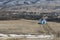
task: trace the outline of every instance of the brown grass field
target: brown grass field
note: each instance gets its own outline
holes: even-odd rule
[[[42,34],[43,31],[45,31],[43,27],[39,24],[38,25],[38,20],[28,20],[22,19],[20,20],[6,20],[0,21],[0,33],[9,34]],[[52,29],[56,32],[60,32],[60,23],[56,22],[47,22],[48,24],[51,28]],[[29,40],[27,39],[21,39],[10,38],[8,39],[6,40]],[[54,40],[60,40],[58,37],[57,39]],[[28,39],[31,40],[33,39]],[[35,38],[35,40],[36,40],[36,39]],[[39,40],[39,39],[38,38],[38,40]]]

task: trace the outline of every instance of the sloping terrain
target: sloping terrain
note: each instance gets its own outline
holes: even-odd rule
[[[3,1],[0,0],[0,7],[3,7],[0,9],[5,8],[17,6],[20,6],[25,5],[23,6],[28,5],[33,5],[34,4],[39,5],[37,4],[45,5],[46,6],[50,4],[55,5],[57,4],[58,6],[60,4],[60,0],[1,0]],[[54,7],[55,7],[55,6],[54,5]],[[58,7],[57,6],[57,8],[58,8]]]

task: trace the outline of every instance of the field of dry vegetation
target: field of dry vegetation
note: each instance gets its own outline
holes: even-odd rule
[[[45,31],[43,27],[39,24],[38,25],[38,20],[28,20],[23,19],[19,20],[6,20],[0,21],[0,33],[9,34],[42,34],[43,32],[44,31]],[[60,32],[60,23],[56,22],[47,22],[50,27],[56,32]],[[27,39],[21,38],[23,39],[19,38],[10,38],[6,39],[7,40],[38,40],[36,39]],[[54,40],[60,40],[58,39],[60,38],[56,39]],[[6,40],[5,39],[2,39],[0,38],[2,40]],[[44,40],[42,39],[38,39],[39,40]]]
[[[8,33],[6,34],[12,33],[19,34],[24,33],[22,34],[26,33],[30,34],[28,33],[33,34],[35,33],[36,34],[40,34],[39,30],[40,31],[44,31],[42,26],[38,24],[38,21],[36,20],[28,20],[23,19],[19,20],[10,20],[0,21],[0,33]],[[60,23],[52,22],[48,22],[48,25],[55,31],[60,31]]]

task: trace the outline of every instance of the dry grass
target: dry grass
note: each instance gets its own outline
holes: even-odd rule
[[[5,21],[7,20],[3,21],[0,21],[0,33],[7,33],[5,34],[14,33],[18,34],[22,33],[25,34],[23,33],[32,34],[42,34],[43,31],[45,31],[41,25],[39,25],[37,20],[28,20],[23,19],[19,20],[9,20]],[[54,22],[48,22],[48,24],[53,30],[57,32],[60,31],[60,23]],[[10,38],[6,39],[2,38],[4,39],[0,38],[0,40],[37,40],[37,39],[31,39],[19,38]],[[59,40],[59,38],[58,38],[54,40]],[[40,39],[42,40],[44,39]],[[39,39],[38,40],[41,40]]]
[[[0,21],[0,33],[8,33],[6,34],[11,33],[15,33],[17,34],[24,33],[22,34],[26,33],[30,34],[28,33],[33,34],[39,34],[43,31],[44,31],[43,27],[40,25],[39,25],[37,20],[27,20],[21,19],[23,20],[16,20],[4,21]],[[48,24],[52,29],[56,31],[60,31],[60,23],[52,22],[48,22]]]
[[[52,40],[50,39],[46,39],[34,38],[8,38],[4,40]]]
[[[40,28],[40,24],[39,26],[37,22],[33,20],[34,21],[28,20],[11,20],[9,21],[0,21],[0,32],[3,33],[18,33],[16,34],[23,33],[37,33],[38,30],[43,30]]]
[[[23,40],[23,38],[7,38],[9,39],[5,39],[8,40]]]

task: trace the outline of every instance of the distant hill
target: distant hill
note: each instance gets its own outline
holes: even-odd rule
[[[1,9],[3,9],[3,11],[28,11],[29,13],[29,11],[38,12],[60,12],[60,0],[0,0],[0,9],[2,11]]]
[[[53,3],[60,4],[60,0],[0,0],[0,7],[7,7],[16,6],[27,5],[38,4],[42,4],[45,3],[43,4],[49,3]]]

